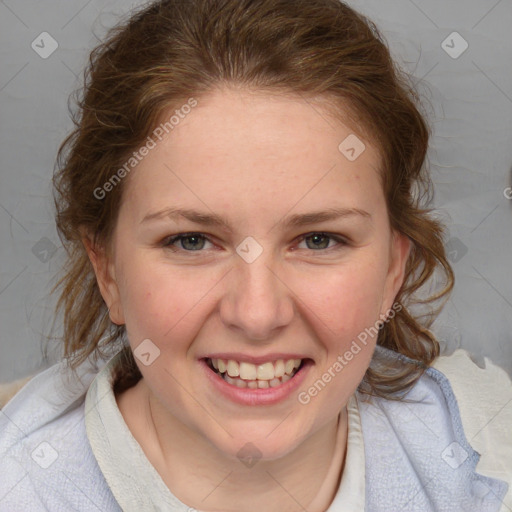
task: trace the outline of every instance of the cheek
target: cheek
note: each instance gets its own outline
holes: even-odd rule
[[[324,276],[317,275],[315,280],[312,276],[308,278],[302,277],[302,284],[297,283],[302,289],[301,297],[311,310],[330,330],[330,334],[339,334],[337,341],[356,334],[369,325],[373,325],[378,317],[383,296],[384,284],[383,272],[381,267],[360,263],[335,271],[326,271]]]
[[[123,276],[125,276],[121,290],[121,300],[126,324],[126,328],[132,343],[136,343],[138,338],[155,338],[155,342],[171,329],[174,323],[185,314],[187,306],[186,296],[183,292],[183,284],[178,279],[173,283],[171,278],[160,272],[156,272],[151,266],[131,265],[124,268]]]
[[[316,281],[316,286],[311,279],[303,289],[304,296],[309,297],[306,303],[310,312],[308,316],[310,322],[314,324],[325,353],[319,358],[318,375],[312,386],[301,390],[301,404],[315,404],[318,425],[330,419],[333,411],[338,410],[345,405],[364,377],[366,370],[370,364],[378,332],[375,326],[379,316],[384,284],[382,267],[361,264],[330,274],[328,279]],[[318,282],[324,282],[324,287],[318,287]]]
[[[201,322],[198,316],[204,310],[203,306],[207,303],[208,291],[212,289],[218,281],[205,273],[197,272],[186,274],[174,271],[167,265],[151,265],[147,263],[137,265],[133,264],[125,268],[125,275],[130,277],[123,280],[124,285],[121,293],[127,333],[132,344],[136,345],[142,340],[148,338],[160,347],[169,346],[175,347],[180,345],[180,340],[186,341],[193,338],[195,331],[200,328]]]

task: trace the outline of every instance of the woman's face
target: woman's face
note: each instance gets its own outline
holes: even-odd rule
[[[367,139],[362,147],[350,128],[332,119],[320,104],[293,97],[224,89],[203,97],[188,115],[182,115],[172,131],[149,150],[129,176],[112,243],[112,259],[99,255],[94,262],[102,292],[114,323],[126,324],[128,338],[147,387],[172,419],[232,457],[250,441],[268,459],[284,456],[337,416],[364,376],[376,344],[376,337],[360,335],[389,313],[402,282],[409,245],[405,238],[392,236],[378,170],[381,158]],[[225,381],[212,367],[223,369],[222,359],[235,380]],[[172,237],[184,233],[193,235],[172,241]],[[294,360],[300,360],[301,366],[293,373]]]

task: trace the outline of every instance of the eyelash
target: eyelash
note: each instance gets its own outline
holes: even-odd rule
[[[203,249],[195,250],[190,250],[174,247],[173,244],[178,241],[189,238],[196,237],[208,241],[212,243],[210,239],[204,234],[196,232],[190,232],[188,233],[182,233],[168,237],[162,241],[162,246],[175,252],[200,253],[205,251]],[[314,252],[324,252],[334,250],[340,250],[345,246],[350,245],[348,241],[342,237],[330,233],[322,232],[311,232],[300,236],[299,243],[306,239],[315,235],[319,235],[333,240],[339,244],[339,247],[330,247],[316,250],[312,249],[309,251]]]

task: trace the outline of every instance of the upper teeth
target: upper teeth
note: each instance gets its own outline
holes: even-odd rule
[[[238,362],[234,360],[211,359],[213,367],[221,373],[227,372],[230,377],[239,377],[245,380],[270,380],[281,377],[285,374],[289,375],[297,368],[301,365],[301,359],[294,359],[284,360],[280,359],[275,362],[267,362],[257,365],[245,362]]]

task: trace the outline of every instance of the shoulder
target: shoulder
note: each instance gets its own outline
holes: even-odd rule
[[[85,429],[85,394],[95,374],[95,367],[83,367],[78,376],[78,380],[72,377],[61,362],[33,377],[6,405],[0,412],[0,511],[25,510],[92,510],[91,497],[100,510],[117,510],[88,442]]]
[[[465,431],[469,441],[479,443],[491,435],[501,437],[505,434],[508,439],[510,435],[510,427],[512,420],[512,381],[509,375],[501,368],[485,357],[485,367],[481,368],[473,362],[468,352],[462,349],[458,349],[451,355],[438,357],[431,366],[445,375],[449,381],[458,404]],[[508,452],[509,458],[512,461],[512,452]],[[512,450],[512,446],[508,447]]]
[[[26,377],[22,378],[15,381],[0,384],[0,409],[5,406],[8,401],[33,377],[33,375]]]
[[[509,509],[511,482],[510,434],[507,437],[507,404],[512,398],[510,380],[504,371],[489,363],[484,372],[463,352],[438,358],[400,399],[392,400],[380,397],[366,397],[358,402],[364,439],[368,508],[377,511],[389,510],[381,504],[392,503],[410,511],[445,510],[448,503],[455,510],[462,510],[502,512]],[[419,362],[379,346],[371,363],[388,365],[397,361],[407,364],[415,364]],[[478,393],[472,391],[479,386]]]
[[[458,348],[452,355],[438,357],[431,366],[447,377],[457,402],[464,431],[469,443],[481,456],[476,469],[481,474],[506,481],[509,485],[509,490],[503,504],[512,508],[512,438],[511,434],[512,418],[512,381],[507,372],[487,358],[483,359],[486,367],[482,368],[473,362],[468,351]]]

